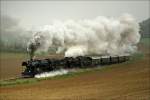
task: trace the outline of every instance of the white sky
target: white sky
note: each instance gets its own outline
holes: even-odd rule
[[[133,15],[139,22],[146,19],[150,17],[149,9],[150,7],[150,1],[148,0],[140,0],[142,1],[137,0],[127,1],[129,0],[121,1],[117,0],[97,1],[72,1],[28,1],[17,1],[13,0],[15,1],[1,1],[1,15],[8,15],[19,19],[20,21],[20,25],[25,28],[35,27],[36,26],[48,24],[55,19],[63,20],[70,19],[75,19],[94,18],[98,16],[106,16],[117,17],[124,13],[128,13]]]

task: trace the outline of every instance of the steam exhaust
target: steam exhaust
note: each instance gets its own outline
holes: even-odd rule
[[[55,76],[67,74],[69,71],[65,69],[61,69],[59,70],[52,71],[50,72],[46,72],[39,74],[35,75],[35,78],[40,78],[53,77]]]
[[[28,51],[30,55],[30,59],[32,59],[33,58],[35,53],[40,52],[48,52],[49,48],[55,47],[57,48],[56,53],[64,53],[66,58],[67,57],[73,57],[89,55],[111,55],[109,56],[118,55],[122,55],[127,54],[129,55],[137,51],[137,46],[136,46],[140,39],[139,28],[138,22],[136,21],[134,17],[128,14],[124,14],[118,18],[109,18],[102,16],[97,17],[94,19],[86,19],[75,21],[77,20],[68,20],[63,22],[61,21],[57,21],[50,25],[47,25],[39,28],[35,33],[30,41],[29,40],[27,51]]]

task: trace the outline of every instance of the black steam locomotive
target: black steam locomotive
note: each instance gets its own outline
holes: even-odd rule
[[[45,72],[53,71],[54,70],[60,69],[64,68],[62,69],[78,68],[86,68],[98,66],[103,65],[105,65],[117,63],[121,63],[126,61],[129,60],[129,56],[113,56],[97,57],[81,56],[79,56],[74,58],[72,57],[66,57],[62,59],[41,59],[43,60],[36,59],[32,59],[25,62],[22,62],[22,66],[26,66],[24,71],[22,72],[22,76],[25,77],[33,77],[37,74]]]

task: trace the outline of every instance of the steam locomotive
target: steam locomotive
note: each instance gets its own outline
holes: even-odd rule
[[[37,74],[44,73],[42,72],[47,72],[59,69],[60,69],[64,68],[62,69],[78,68],[86,68],[98,66],[105,65],[113,64],[117,63],[121,63],[129,60],[130,57],[128,56],[107,56],[97,57],[83,56],[79,56],[74,58],[72,57],[67,57],[60,59],[33,59],[26,61],[22,62],[22,66],[25,66],[25,68],[23,72],[22,71],[22,76],[25,77],[33,77]]]

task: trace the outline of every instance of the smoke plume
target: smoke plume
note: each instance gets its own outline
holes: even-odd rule
[[[35,33],[29,43],[27,48],[28,52],[33,52],[31,53],[42,51],[47,52],[49,48],[55,47],[57,48],[56,53],[63,53],[68,57],[72,56],[72,57],[88,55],[117,55],[130,54],[135,52],[137,48],[136,45],[139,42],[140,38],[139,30],[139,26],[136,20],[132,16],[128,14],[124,14],[118,18],[109,18],[101,16],[97,17],[94,19],[89,19],[91,20],[85,19],[76,21],[76,20],[59,21],[55,21],[53,24],[44,26],[39,28]]]

